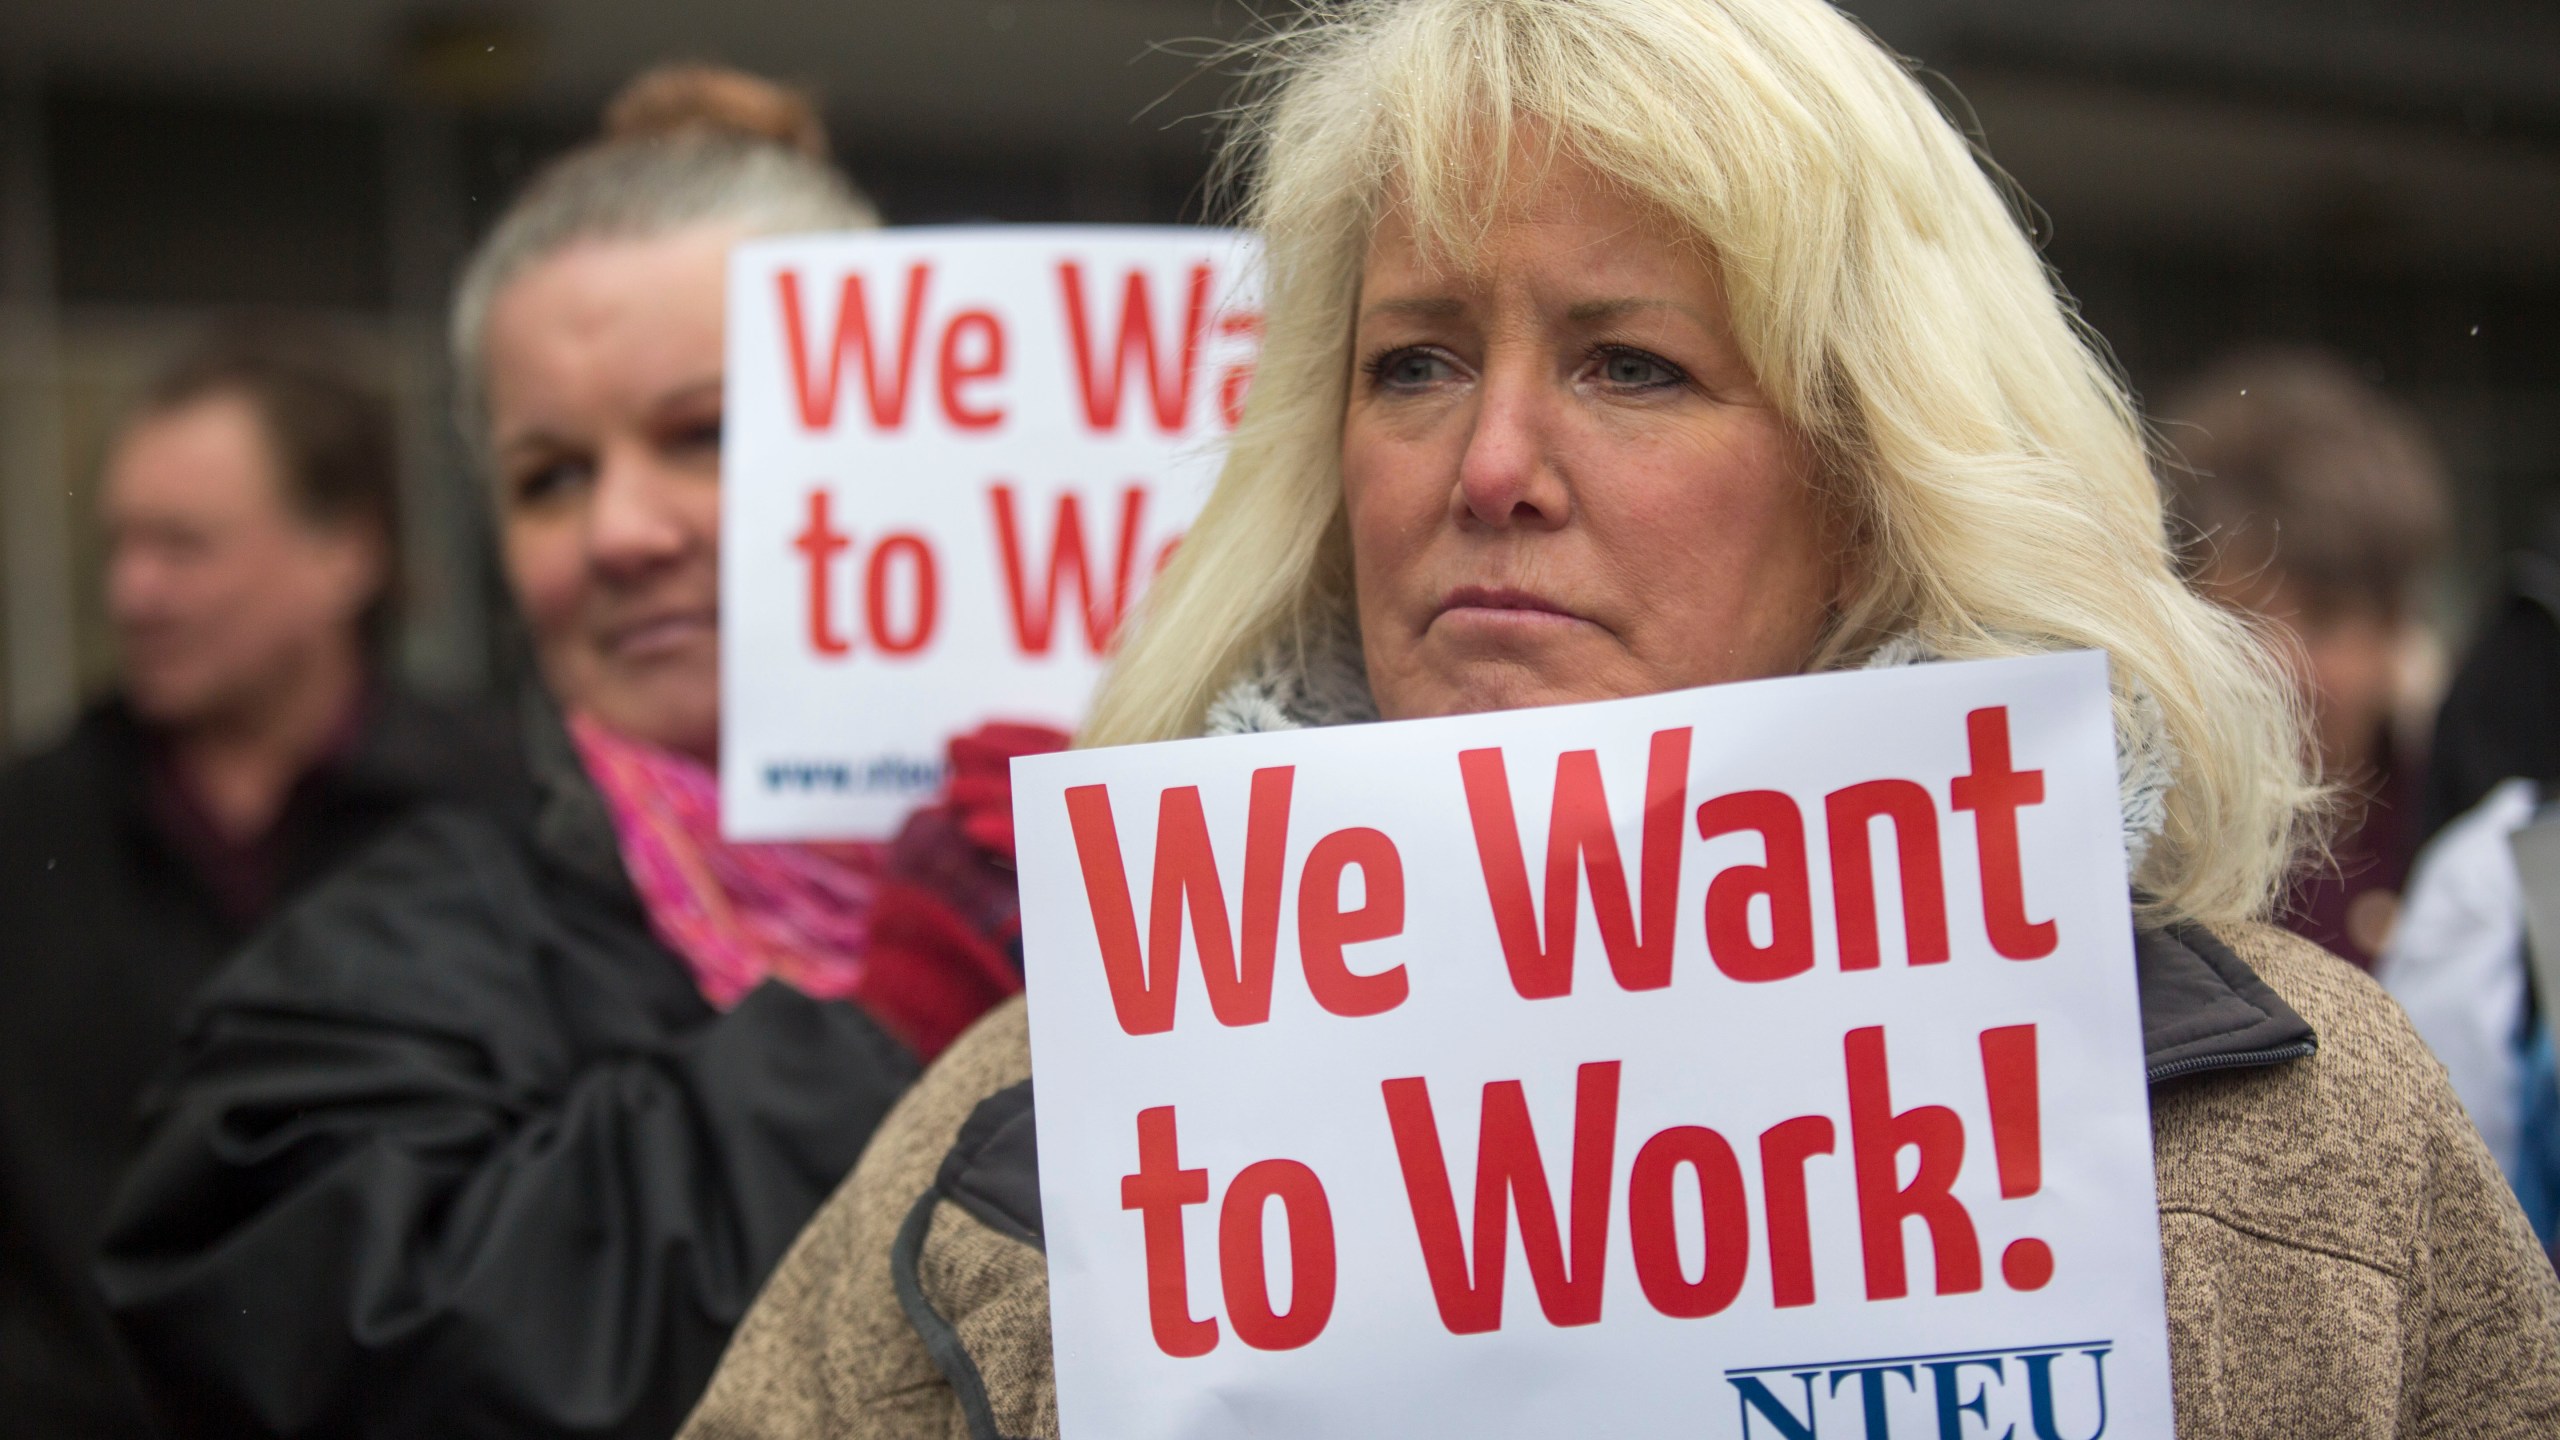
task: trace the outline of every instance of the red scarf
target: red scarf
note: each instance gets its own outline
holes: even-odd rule
[[[716,775],[686,756],[619,734],[583,714],[569,720],[570,733],[612,816],[627,869],[657,936],[689,963],[702,994],[715,1008],[728,1009],[768,978],[778,978],[819,999],[852,999],[861,989],[883,846],[865,843],[738,843],[720,837]]]
[[[949,783],[939,802],[916,813],[893,843],[739,843],[720,838],[715,774],[695,761],[616,733],[584,716],[573,716],[569,731],[612,816],[623,858],[656,935],[687,962],[705,999],[724,1011],[770,977],[818,998],[852,1001],[922,1058],[929,1061],[990,1007],[1019,991],[1018,910],[1013,886],[1009,764],[1016,756],[1063,748],[1066,736],[1040,727],[994,724],[951,742]]]

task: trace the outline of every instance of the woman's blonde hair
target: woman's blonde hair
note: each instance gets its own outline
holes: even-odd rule
[[[1318,646],[1353,623],[1338,453],[1355,308],[1369,236],[1390,203],[1430,254],[1464,266],[1519,167],[1570,160],[1653,209],[1719,268],[1740,342],[1768,395],[1813,446],[1858,548],[1854,582],[1809,668],[1854,666],[1895,635],[1952,659],[2088,646],[2111,656],[2122,736],[2175,757],[2164,828],[2135,875],[2153,919],[2235,920],[2263,914],[2283,879],[2312,799],[2296,705],[2279,663],[2241,621],[2190,594],[2176,574],[2142,427],[2101,343],[2080,324],[2009,207],[2000,182],[1895,55],[1822,0],[1349,0],[1251,49],[1260,96],[1240,111],[1227,159],[1247,181],[1246,219],[1267,245],[1266,333],[1257,379],[1213,497],[1144,608],[1096,699],[1084,743],[1117,744],[1195,734],[1214,695],[1273,645]]]

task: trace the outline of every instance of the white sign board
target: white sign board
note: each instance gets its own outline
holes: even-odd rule
[[[2169,1436],[2173,1427],[2150,1131],[2105,663],[2085,653],[1736,684],[1610,703],[1050,755],[1016,761],[1014,777],[1058,1397],[1068,1438],[1670,1435],[1764,1439]]]
[[[776,238],[739,246],[729,270],[721,569],[723,830],[742,839],[884,837],[941,783],[946,739],[991,718],[1074,726],[1115,628],[1204,501],[1251,375],[1261,325],[1253,243],[1234,232],[1182,228],[1010,227],[900,230]]]

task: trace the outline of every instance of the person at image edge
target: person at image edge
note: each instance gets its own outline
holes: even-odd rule
[[[89,1273],[101,1210],[130,1151],[136,1098],[175,1050],[175,1021],[191,994],[276,911],[428,804],[464,804],[503,814],[523,805],[528,786],[498,716],[425,700],[400,685],[389,662],[399,595],[398,475],[391,408],[332,337],[267,316],[241,315],[214,324],[154,379],[110,446],[100,479],[107,616],[118,643],[117,688],[84,712],[68,736],[0,771],[0,967],[12,999],[0,1012],[0,1433],[49,1436],[148,1433],[146,1407]]]

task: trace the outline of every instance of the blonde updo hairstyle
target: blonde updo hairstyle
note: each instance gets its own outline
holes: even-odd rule
[[[1892,636],[1952,659],[2088,646],[2110,655],[2122,738],[2173,758],[2165,825],[2134,878],[2151,919],[2235,920],[2263,915],[2284,878],[2313,802],[2299,716],[2278,663],[2243,622],[2192,595],[2177,575],[2142,425],[2099,341],[2082,326],[2010,209],[2000,181],[1897,57],[1822,0],[1346,0],[1249,51],[1258,84],[1227,149],[1268,256],[1266,333],[1257,379],[1213,496],[1132,628],[1098,697],[1083,742],[1108,745],[1196,734],[1211,699],[1272,646],[1320,646],[1354,625],[1339,459],[1354,316],[1368,242],[1389,205],[1440,263],[1469,266],[1507,183],[1555,162],[1577,163],[1653,211],[1719,272],[1741,346],[1774,404],[1811,444],[1856,548],[1852,586],[1808,668],[1856,667]]]
[[[630,82],[607,106],[601,136],[554,161],[526,186],[475,251],[458,282],[449,335],[460,425],[475,446],[485,441],[486,327],[491,306],[508,283],[543,260],[585,241],[648,239],[708,225],[730,226],[744,236],[878,227],[880,220],[871,203],[829,162],[825,127],[803,94],[743,72],[708,66],[671,66],[647,71]]]

